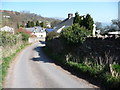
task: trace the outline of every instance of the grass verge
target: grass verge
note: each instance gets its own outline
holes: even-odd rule
[[[0,89],[2,89],[2,82],[4,81],[6,74],[7,76],[7,71],[9,67],[10,62],[12,61],[17,54],[19,52],[28,45],[30,44],[26,43],[21,45],[15,50],[15,52],[11,54],[11,55],[6,57],[2,57],[2,64],[0,66],[0,79],[1,77],[0,82]]]
[[[120,85],[120,77],[116,78],[117,77],[112,77],[112,75],[103,71],[100,71],[95,68],[88,67],[87,65],[81,63],[69,62],[65,62],[64,55],[60,54],[54,54],[53,55],[52,50],[48,49],[50,48],[45,47],[42,49],[43,51],[47,56],[53,60],[54,60],[55,63],[61,66],[65,69],[66,69],[72,73],[73,74],[78,75],[76,76],[81,77],[80,75],[81,73],[82,77],[83,78],[93,83],[94,84],[98,83],[97,86],[98,86],[102,89],[108,90],[111,89],[119,89]]]

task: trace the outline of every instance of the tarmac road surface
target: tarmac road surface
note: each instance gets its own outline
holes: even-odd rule
[[[4,88],[97,88],[97,86],[93,85],[86,81],[73,75],[69,72],[65,70],[59,66],[58,66],[49,60],[43,53],[41,49],[41,47],[45,46],[45,44],[43,43],[37,42],[27,47],[18,54],[11,64],[7,75],[3,85]]]

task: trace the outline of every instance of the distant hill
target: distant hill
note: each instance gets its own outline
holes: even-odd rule
[[[53,18],[49,18],[38,15],[34,13],[24,12],[9,11],[7,10],[0,10],[0,18],[3,18],[1,19],[0,20],[0,27],[7,25],[12,27],[17,28],[17,24],[20,24],[18,25],[23,24],[24,24],[28,22],[28,21],[32,21],[36,22],[37,20],[40,21],[52,23],[55,22],[60,22],[61,20]]]

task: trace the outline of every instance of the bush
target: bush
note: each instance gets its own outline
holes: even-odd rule
[[[117,73],[120,73],[120,65],[116,64],[113,64],[112,67]]]
[[[108,73],[107,73],[103,74],[103,76],[101,78],[103,82],[104,85],[108,88],[113,89],[111,88],[118,89],[120,86],[120,77],[118,78],[112,77],[112,75]]]
[[[27,43],[26,43],[29,37],[30,36],[24,33],[11,34],[7,32],[0,32],[0,51],[3,51],[1,52],[0,53],[1,54],[3,55],[0,57],[0,74],[2,71],[2,75],[0,75],[1,80],[0,81],[0,89],[1,89],[2,79],[3,81],[4,79],[4,78],[7,73],[8,68],[11,61],[15,56],[17,52],[18,52],[25,47],[26,44],[27,46]]]
[[[61,35],[61,39],[62,37],[65,41],[66,42],[69,44],[75,44],[73,45],[77,44],[81,44],[85,41],[87,36],[90,35],[90,34],[88,30],[84,28],[79,26],[78,24],[75,24],[71,26],[62,30]]]
[[[21,34],[23,42],[24,41],[28,41],[29,37],[29,35],[23,32],[19,32],[16,34]]]
[[[12,46],[10,45],[15,45],[18,40],[17,41],[17,36],[6,32],[0,32],[0,46],[4,46],[4,47],[9,45]]]
[[[47,42],[48,41],[53,39],[58,36],[59,36],[59,33],[57,33],[54,31],[50,32],[49,32],[46,37]]]
[[[48,51],[50,52],[46,54],[48,54],[50,58],[51,58],[60,65],[65,67],[69,68],[70,71],[74,71],[75,74],[76,72],[78,76],[79,73],[86,77],[87,76],[93,80],[97,81],[99,84],[105,88],[109,89],[114,88],[119,88],[120,86],[120,76],[119,78],[120,72],[120,66],[119,64],[113,64],[113,60],[116,59],[111,56],[112,55],[118,55],[118,56],[120,55],[115,53],[120,51],[117,51],[110,53],[112,54],[106,53],[108,48],[104,47],[107,45],[109,45],[114,46],[110,43],[113,41],[105,40],[105,41],[92,38],[87,38],[87,39],[82,45],[73,47],[72,45],[72,47],[69,45],[68,44],[64,45],[62,41],[61,43],[61,39],[62,37],[62,39],[64,38],[60,35],[61,38],[59,38],[54,39],[48,42],[50,43],[46,45],[46,49],[47,53]],[[110,71],[110,66],[109,68],[110,61],[112,64],[113,72],[118,73],[118,75],[117,77],[113,77]],[[71,29],[65,29],[64,29],[61,34],[63,34],[64,30],[67,32],[73,31],[71,31],[72,27],[67,27]],[[64,37],[65,37],[71,36],[67,33],[65,33],[64,32]],[[118,42],[116,42],[115,47],[118,43],[118,47],[119,46]],[[65,38],[64,39],[67,41],[67,39]],[[66,30],[71,30],[69,31]],[[114,62],[116,63],[116,61]],[[60,43],[62,44],[59,44]],[[119,61],[119,58],[118,59]]]

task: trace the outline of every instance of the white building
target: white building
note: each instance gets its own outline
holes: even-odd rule
[[[32,33],[32,35],[34,35],[38,37],[42,37],[45,38],[46,36],[46,32],[42,32],[40,33]]]
[[[36,36],[37,37],[41,37],[45,38],[46,37],[46,33],[45,29],[44,29],[40,27],[35,27],[31,28],[26,28],[26,30],[31,32],[31,34]]]
[[[2,16],[5,18],[10,18],[10,16]]]
[[[5,26],[1,28],[0,31],[4,31],[7,32],[15,34],[14,33],[14,28],[7,26]]]
[[[51,28],[50,22],[49,24],[48,22],[46,26],[50,28]]]
[[[93,24],[93,37],[97,36],[95,35],[96,33],[95,34],[96,30],[96,26],[97,25]]]
[[[40,41],[45,41],[46,33],[45,29],[40,27],[35,27],[31,28],[27,28],[25,29],[31,32],[31,36],[32,35],[37,37],[30,37],[28,41],[30,42],[28,43],[32,43]]]
[[[46,26],[49,28],[51,28],[51,24],[48,22],[46,22]]]
[[[69,13],[67,18],[63,20],[63,21],[59,23],[54,27],[54,31],[58,33],[59,33],[63,30],[62,29],[72,25],[73,24],[73,20],[74,20],[73,14]]]

